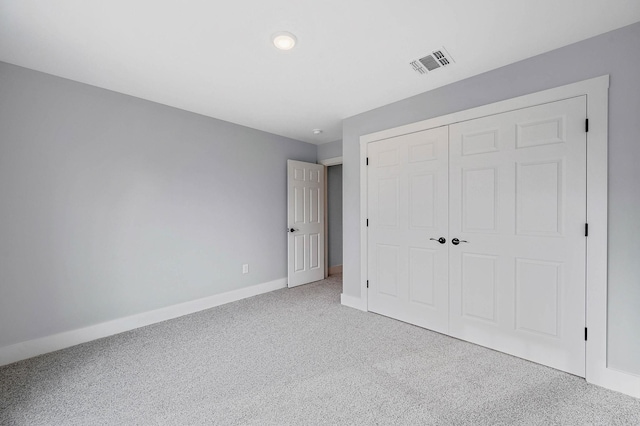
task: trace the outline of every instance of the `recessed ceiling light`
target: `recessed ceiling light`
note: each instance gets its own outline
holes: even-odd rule
[[[324,132],[322,131],[324,130],[318,129],[313,129],[312,132],[315,135],[319,135]]]
[[[274,46],[280,50],[291,50],[295,45],[297,41],[296,37],[292,34],[284,31],[273,34],[272,39]]]

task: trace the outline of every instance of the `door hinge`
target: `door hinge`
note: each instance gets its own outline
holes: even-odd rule
[[[585,120],[585,132],[589,132],[589,120],[587,117]]]
[[[369,219],[366,219],[366,225],[368,228],[369,224]]]
[[[370,158],[366,157],[366,164],[368,167],[369,163],[369,159]]]
[[[588,330],[586,326],[584,330],[584,335],[585,341],[587,341],[587,337],[588,331],[586,330]]]
[[[589,226],[588,223],[585,223],[585,237],[588,237]]]
[[[367,280],[366,283],[366,287],[369,288],[369,280]]]

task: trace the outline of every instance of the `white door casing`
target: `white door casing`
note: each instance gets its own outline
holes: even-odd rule
[[[436,240],[447,237],[448,223],[448,183],[447,156],[448,127],[440,128],[400,136],[370,144],[368,148],[369,173],[368,178],[369,222],[368,226],[369,240],[369,287],[368,298],[369,310],[407,322],[441,332],[447,332],[448,314],[448,246]]]
[[[586,96],[574,98],[450,125],[450,237],[466,241],[450,247],[450,335],[583,377],[585,377],[585,329],[586,183]]]
[[[325,189],[324,166],[316,164],[292,160],[288,160],[288,183],[287,187],[288,199],[287,217],[288,249],[288,286],[292,287],[324,279],[325,263],[325,232],[324,193]]]

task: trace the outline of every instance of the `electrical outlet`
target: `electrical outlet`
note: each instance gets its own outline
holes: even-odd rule
[[[242,267],[242,273],[245,274],[249,273],[249,264],[243,264]]]

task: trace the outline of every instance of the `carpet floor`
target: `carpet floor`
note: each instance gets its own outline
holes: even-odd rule
[[[640,425],[640,400],[590,385],[580,378],[391,319],[340,306],[341,276],[293,289],[280,290],[48,354],[0,368],[0,425],[289,425],[341,424],[479,425]]]

